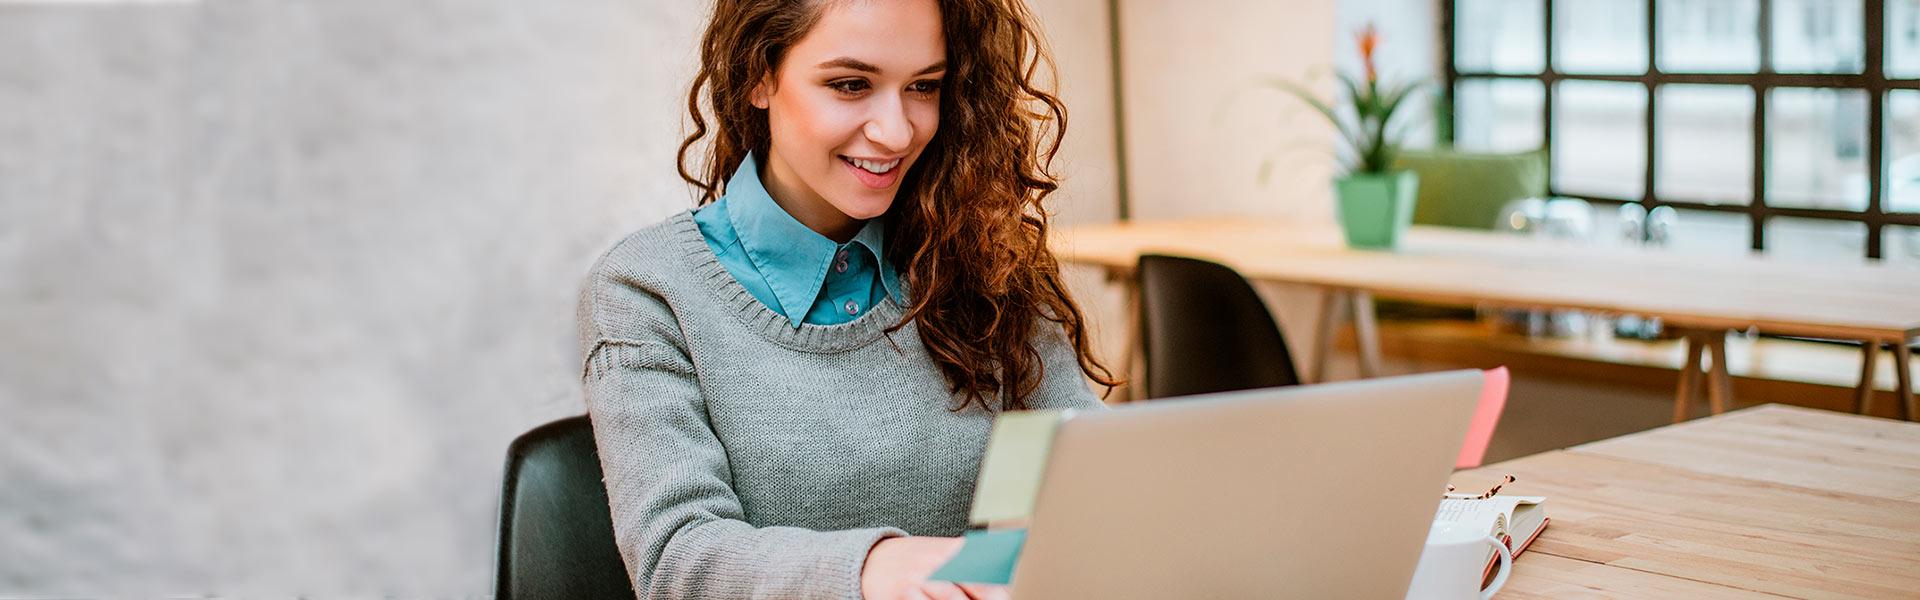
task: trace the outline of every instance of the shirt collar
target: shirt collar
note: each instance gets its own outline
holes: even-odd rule
[[[866,247],[875,258],[881,275],[880,279],[886,294],[898,304],[905,302],[899,286],[899,276],[892,263],[887,257],[885,240],[886,228],[883,218],[869,219],[851,241]]]
[[[751,263],[766,281],[780,306],[776,307],[797,328],[817,299],[839,245],[809,228],[790,215],[773,200],[761,181],[755,155],[749,153],[728,181],[724,200],[728,203],[727,215]],[[852,241],[867,248],[877,258],[883,287],[896,303],[901,302],[897,272],[885,256],[885,226],[882,219],[869,219]]]

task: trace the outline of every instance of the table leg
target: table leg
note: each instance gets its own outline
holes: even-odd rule
[[[1315,336],[1315,355],[1313,359],[1310,376],[1310,383],[1326,383],[1326,367],[1333,349],[1333,331],[1337,325],[1342,306],[1346,297],[1344,293],[1329,288],[1322,291],[1320,311]]]
[[[1880,342],[1876,340],[1869,340],[1862,343],[1862,357],[1863,361],[1859,383],[1856,389],[1854,412],[1858,414],[1866,414],[1870,411],[1875,393],[1875,374],[1877,366],[1877,358]]]
[[[1911,421],[1920,415],[1920,406],[1916,406],[1916,399],[1911,376],[1911,351],[1908,340],[1901,340],[1894,345],[1895,372],[1899,406],[1902,419]]]
[[[1355,289],[1351,294],[1351,306],[1353,313],[1353,320],[1359,363],[1360,377],[1365,378],[1376,377],[1382,373],[1379,335],[1375,307],[1370,292]]]
[[[1678,423],[1687,420],[1691,404],[1697,396],[1697,382],[1701,378],[1699,366],[1702,358],[1702,349],[1699,338],[1688,332],[1685,336],[1686,350],[1686,358],[1680,368],[1678,388],[1673,409],[1673,422]]]
[[[1727,362],[1725,331],[1716,331],[1709,334],[1706,340],[1710,351],[1712,364],[1708,373],[1708,397],[1710,414],[1716,415],[1724,413],[1732,403],[1732,382]]]

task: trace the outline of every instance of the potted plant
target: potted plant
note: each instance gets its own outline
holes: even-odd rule
[[[1341,139],[1342,176],[1335,181],[1338,216],[1349,247],[1393,250],[1410,223],[1419,179],[1412,171],[1391,169],[1400,148],[1404,130],[1391,128],[1396,111],[1422,84],[1417,81],[1385,86],[1379,81],[1373,55],[1380,38],[1372,23],[1357,32],[1357,44],[1364,69],[1364,80],[1343,72],[1337,75],[1345,101],[1337,108],[1315,96],[1311,91],[1288,80],[1270,79],[1264,83],[1289,93],[1310,105],[1333,125]]]

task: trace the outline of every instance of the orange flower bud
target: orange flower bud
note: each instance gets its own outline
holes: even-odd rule
[[[1371,82],[1377,80],[1377,73],[1374,58],[1374,53],[1379,41],[1379,36],[1373,23],[1369,22],[1357,33],[1357,41],[1364,68],[1367,81]]]

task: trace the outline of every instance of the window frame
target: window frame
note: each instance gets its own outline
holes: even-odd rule
[[[1750,249],[1766,251],[1766,221],[1778,216],[1863,223],[1867,258],[1880,259],[1883,255],[1884,230],[1891,225],[1920,226],[1920,213],[1892,213],[1885,211],[1886,159],[1885,103],[1892,90],[1920,90],[1920,78],[1890,79],[1885,74],[1886,0],[1862,0],[1863,69],[1859,74],[1812,74],[1780,73],[1773,71],[1772,12],[1774,0],[1758,0],[1757,23],[1759,69],[1750,73],[1663,72],[1659,69],[1660,29],[1658,0],[1645,0],[1646,72],[1638,75],[1565,74],[1556,70],[1554,24],[1556,0],[1542,0],[1543,70],[1533,73],[1501,73],[1461,70],[1456,60],[1457,0],[1440,0],[1444,85],[1441,91],[1449,120],[1442,131],[1451,145],[1458,116],[1455,93],[1461,81],[1521,80],[1539,82],[1544,90],[1541,118],[1542,149],[1550,153],[1553,143],[1556,87],[1562,80],[1637,83],[1646,91],[1643,118],[1645,167],[1640,198],[1619,198],[1567,192],[1557,188],[1551,167],[1548,171],[1548,193],[1606,204],[1639,204],[1650,210],[1658,206],[1748,215]],[[1770,91],[1780,88],[1814,88],[1864,91],[1867,96],[1867,206],[1861,210],[1769,206],[1767,202],[1767,116]],[[1743,204],[1716,204],[1692,199],[1660,196],[1655,182],[1660,169],[1657,126],[1660,87],[1671,83],[1745,86],[1755,95],[1751,121],[1752,165],[1750,202]]]

